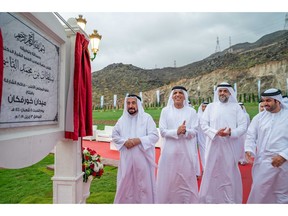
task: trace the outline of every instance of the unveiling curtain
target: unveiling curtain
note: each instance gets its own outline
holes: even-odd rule
[[[83,34],[77,33],[75,43],[74,73],[73,79],[69,82],[73,82],[73,86],[68,90],[70,91],[72,90],[73,92],[68,93],[67,107],[66,114],[66,119],[65,138],[76,140],[80,137],[86,136],[90,136],[93,134],[92,107],[92,89],[91,70],[90,57],[88,47],[89,42]],[[73,98],[69,99],[70,94]],[[73,125],[69,124],[69,119],[72,124]]]

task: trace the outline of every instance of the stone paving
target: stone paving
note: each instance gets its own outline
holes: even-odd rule
[[[102,158],[102,162],[104,165],[118,167],[119,161],[119,160],[110,159],[106,158]]]

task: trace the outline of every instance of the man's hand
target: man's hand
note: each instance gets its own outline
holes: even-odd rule
[[[132,139],[128,139],[124,144],[128,150],[129,149],[132,148],[137,145],[141,143],[141,140],[138,138],[134,138]]]
[[[272,163],[271,163],[273,167],[280,167],[283,163],[287,161],[287,160],[280,155],[275,155],[277,156],[272,157]]]
[[[186,124],[185,126],[186,122],[184,119],[184,123],[183,121],[182,125],[179,126],[177,131],[177,135],[184,134],[186,133]]]
[[[133,143],[132,139],[128,139],[124,144],[125,145],[127,149],[129,149],[133,147],[134,147],[134,143]]]
[[[231,128],[221,128],[223,129],[218,130],[217,135],[223,137],[232,135],[231,134]]]
[[[250,164],[254,163],[253,162],[253,160],[252,157],[253,159],[251,152],[247,151],[246,153],[245,151],[245,155],[246,161]]]

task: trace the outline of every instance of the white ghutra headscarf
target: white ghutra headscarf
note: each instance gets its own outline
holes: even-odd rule
[[[189,106],[188,96],[187,89],[185,87],[181,86],[177,86],[173,87],[169,97],[167,106],[170,107],[174,107],[173,94],[175,89],[176,90],[182,90],[183,93],[185,98],[183,102],[184,107],[185,106]]]
[[[207,106],[209,103],[210,102],[202,102],[200,106],[199,107],[197,112],[199,116],[202,116],[203,115],[202,106],[205,105]]]
[[[240,105],[244,113],[247,113],[246,109],[244,105],[245,104],[241,102],[237,103]]]
[[[281,106],[283,109],[287,109],[287,107],[285,103],[284,104],[282,95],[281,90],[274,88],[270,88],[272,89],[269,89],[265,91],[261,94],[262,99],[263,98],[267,97],[272,98],[280,102]]]
[[[138,129],[140,130],[143,120],[145,112],[141,102],[141,98],[139,96],[132,94],[125,96],[124,104],[124,108],[122,116],[119,118],[119,122],[121,123],[123,133],[126,138],[135,137],[139,136]],[[138,99],[136,100],[137,102],[138,112],[134,115],[129,114],[128,110],[127,109],[127,99],[132,97]]]
[[[144,109],[141,102],[141,98],[139,96],[132,94],[130,94],[126,96],[124,102],[124,108],[122,117],[123,116],[131,116],[131,113],[130,115],[127,109],[127,99],[130,98],[134,98],[138,99],[135,101],[137,101],[138,113],[135,115],[140,115],[138,114],[142,115],[144,113]]]
[[[214,98],[213,102],[220,102],[218,94],[218,92],[220,88],[225,88],[229,90],[227,91],[229,91],[231,95],[229,97],[228,102],[231,102],[238,103],[235,92],[231,85],[230,84],[226,82],[223,82],[219,84],[215,90],[214,94]]]

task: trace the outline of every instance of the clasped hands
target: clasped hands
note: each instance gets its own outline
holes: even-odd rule
[[[217,131],[217,135],[223,137],[232,135],[231,134],[231,128],[223,128],[221,129],[220,129]]]
[[[126,140],[126,142],[124,144],[128,150],[129,149],[132,148],[137,145],[141,143],[139,142],[141,142],[139,138],[134,138]]]

